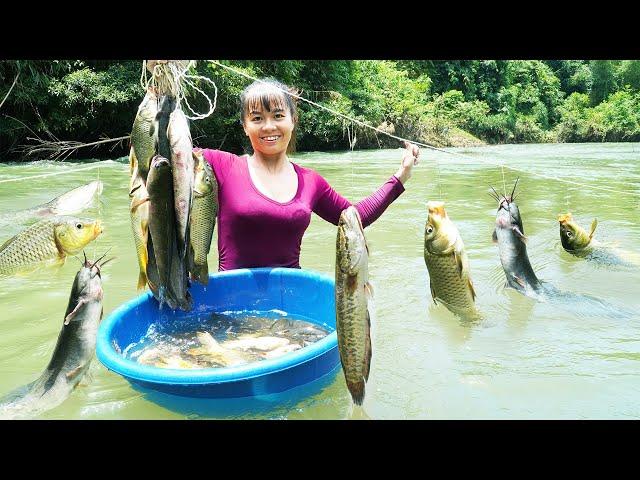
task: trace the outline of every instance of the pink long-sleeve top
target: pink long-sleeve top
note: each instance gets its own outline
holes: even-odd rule
[[[218,236],[219,270],[260,267],[281,267],[300,268],[299,259],[303,235],[310,223],[311,211],[337,226],[342,211],[352,204],[336,192],[320,174],[292,162],[298,177],[298,189],[292,200],[282,203],[265,196],[254,185],[248,169],[247,157],[218,150],[203,149],[202,153],[211,166],[217,179],[219,191]],[[403,184],[393,176],[375,192],[355,205],[360,215],[364,227],[372,224],[404,190]]]

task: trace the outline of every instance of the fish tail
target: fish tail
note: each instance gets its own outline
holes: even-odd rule
[[[147,283],[147,277],[145,272],[141,271],[140,271],[138,280],[137,289],[138,291],[142,290],[146,287]]]
[[[347,386],[348,388],[354,403],[357,405],[362,405],[364,400],[365,394],[365,381],[363,377],[359,381],[355,382],[351,382],[347,381]]]
[[[208,285],[209,275],[208,263],[206,262],[202,265],[193,264],[191,271],[192,279],[196,280],[203,285]]]

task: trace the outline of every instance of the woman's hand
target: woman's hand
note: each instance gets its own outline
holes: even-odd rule
[[[418,146],[405,141],[404,143],[405,149],[403,152],[403,155],[400,168],[395,175],[402,184],[404,185],[406,181],[411,177],[412,171],[413,166],[418,164],[419,150]]]

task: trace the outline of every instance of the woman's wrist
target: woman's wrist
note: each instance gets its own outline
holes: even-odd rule
[[[399,170],[393,175],[404,185],[411,175],[411,173],[410,169],[401,168],[397,169]]]

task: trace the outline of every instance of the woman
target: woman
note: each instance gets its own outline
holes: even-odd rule
[[[337,193],[322,176],[308,168],[302,167],[290,161],[287,152],[298,117],[294,98],[284,92],[290,89],[276,80],[255,81],[241,93],[241,122],[253,148],[253,155],[238,156],[221,150],[201,149],[202,153],[213,169],[219,188],[218,238],[219,270],[259,267],[281,267],[300,268],[299,260],[302,238],[310,223],[311,211],[337,226],[341,212],[352,204]],[[355,205],[365,227],[373,223],[404,190],[404,185],[411,175],[413,166],[418,163],[419,147],[407,143],[398,171],[375,192]]]

